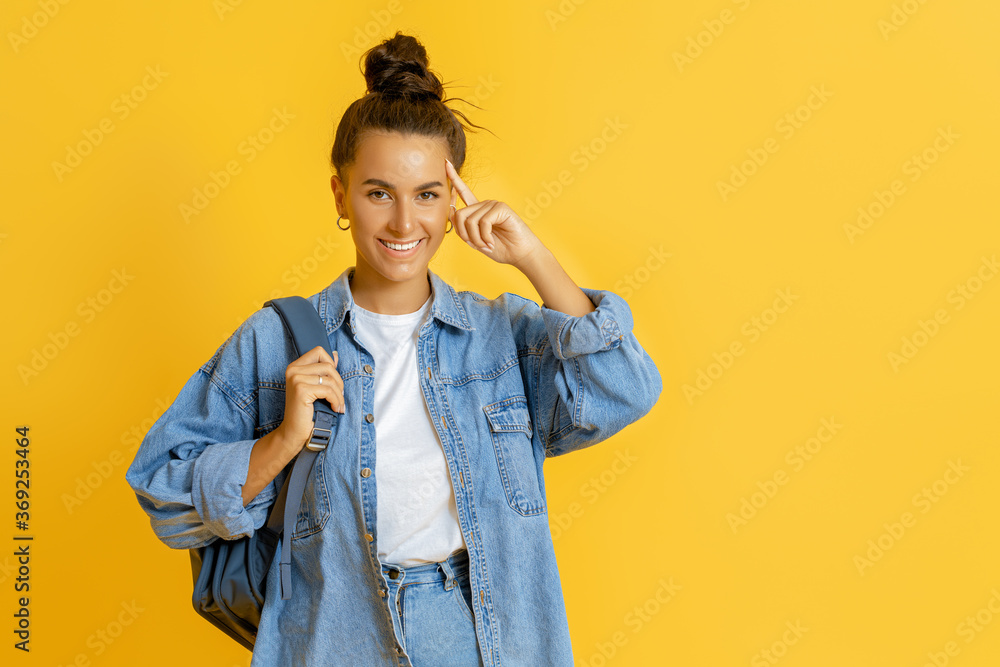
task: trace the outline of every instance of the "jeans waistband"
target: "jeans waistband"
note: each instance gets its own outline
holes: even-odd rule
[[[440,562],[430,562],[407,567],[389,563],[381,563],[381,570],[390,583],[400,584],[405,583],[409,584],[418,583],[444,582],[446,590],[452,588],[456,577],[461,578],[467,577],[468,571],[468,552],[464,548],[455,552],[445,560]]]

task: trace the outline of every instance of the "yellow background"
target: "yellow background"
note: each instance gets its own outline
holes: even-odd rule
[[[453,95],[476,100],[483,110],[456,105],[494,133],[472,134],[464,176],[479,197],[504,200],[520,213],[539,208],[530,224],[580,286],[616,290],[630,302],[637,336],[661,370],[665,391],[651,414],[600,446],[546,463],[549,506],[577,665],[925,665],[987,666],[1000,663],[1000,609],[996,507],[1000,501],[997,402],[1000,284],[985,261],[1000,253],[996,183],[1000,8],[988,2],[721,0],[677,2],[450,2],[159,3],[18,1],[3,3],[0,264],[5,297],[1,425],[6,435],[0,567],[0,662],[44,665],[246,665],[250,655],[191,611],[189,556],[158,543],[123,476],[141,433],[235,328],[271,296],[315,294],[355,261],[350,238],[336,229],[327,158],[339,114],[364,90],[357,55],[398,28],[421,39]],[[31,653],[14,650],[14,427],[31,428]],[[506,290],[538,298],[524,276],[451,239],[430,266],[454,286],[494,296]],[[189,222],[179,211],[233,159],[241,171]],[[240,144],[267,127],[276,109],[294,116],[251,161]],[[114,126],[70,172],[55,168],[104,121]],[[848,233],[861,207],[878,212],[878,197],[891,204],[861,233]],[[796,469],[794,451],[819,434],[827,440],[809,460]],[[781,312],[771,311],[780,289],[797,297]],[[118,632],[118,616],[130,622],[109,645],[97,633]],[[36,376],[18,372],[47,350]],[[684,394],[703,371],[703,394]],[[719,182],[742,183],[723,197]],[[122,118],[123,94],[136,106]]]

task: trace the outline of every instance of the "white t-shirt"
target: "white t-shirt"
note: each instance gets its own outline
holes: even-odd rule
[[[399,315],[374,313],[356,306],[358,316],[355,326],[359,339],[374,358],[376,464],[373,469],[377,490],[377,540],[379,561],[405,566],[445,560],[455,551],[465,546],[457,515],[457,507],[443,449],[419,386],[416,347],[419,329],[430,311],[431,296],[417,312]]]

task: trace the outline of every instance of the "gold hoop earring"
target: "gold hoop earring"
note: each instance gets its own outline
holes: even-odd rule
[[[453,228],[453,224],[452,227],[448,228],[445,229],[445,233],[449,233]],[[448,220],[449,223],[452,221]]]
[[[455,213],[457,213],[457,208],[452,203],[449,207],[455,210]],[[446,233],[450,232],[454,227],[453,224],[450,229],[446,229],[445,232]],[[451,217],[449,214],[448,222],[451,222]]]
[[[344,231],[347,231],[350,227],[350,222],[347,227],[341,227],[340,222],[340,221],[343,216],[338,216],[337,223],[336,223],[338,228]]]

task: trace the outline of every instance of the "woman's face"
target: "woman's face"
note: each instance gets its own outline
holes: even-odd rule
[[[366,134],[360,143],[355,162],[347,171],[347,189],[336,175],[331,180],[339,213],[349,220],[352,237],[357,251],[355,278],[378,287],[392,288],[394,283],[411,285],[416,290],[426,290],[428,264],[443,240],[452,204],[456,202],[457,192],[452,189],[445,171],[445,158],[449,156],[446,142],[440,138],[389,132]]]

